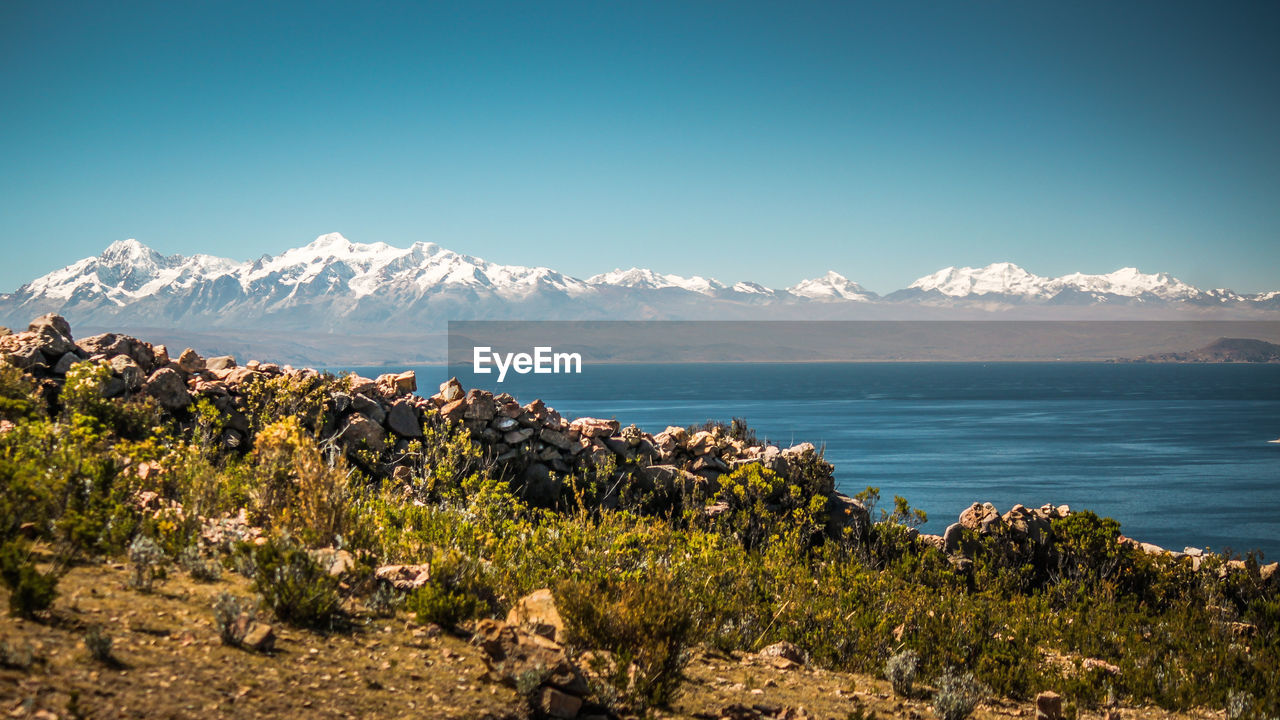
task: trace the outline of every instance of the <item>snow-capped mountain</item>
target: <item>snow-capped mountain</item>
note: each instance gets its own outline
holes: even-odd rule
[[[1041,277],[1008,262],[980,268],[948,267],[914,281],[909,287],[881,298],[835,271],[777,290],[746,280],[730,284],[699,276],[686,277],[639,268],[607,272],[582,280],[548,268],[503,265],[420,242],[401,249],[383,243],[361,244],[332,232],[302,247],[247,262],[205,255],[163,256],[135,240],[116,241],[97,257],[86,258],[27,283],[12,294],[0,295],[0,323],[20,326],[41,312],[58,311],[79,325],[193,328],[250,328],[273,332],[344,332],[359,335],[438,332],[452,319],[859,319],[937,317],[956,309],[983,314],[1022,308],[1157,308],[1275,313],[1280,310],[1280,292],[1244,295],[1228,290],[1199,290],[1166,274],[1145,274],[1129,267],[1104,275],[1070,274],[1055,278]]]
[[[989,306],[1002,304],[1088,305],[1109,304],[1171,304],[1184,303],[1201,306],[1229,303],[1264,304],[1274,299],[1274,294],[1266,293],[1253,296],[1245,296],[1229,290],[1200,290],[1166,273],[1146,274],[1133,267],[1123,268],[1107,274],[1073,273],[1054,278],[1038,276],[1012,263],[1002,262],[979,268],[965,267],[948,267],[916,280],[905,289],[889,296],[891,300],[950,304],[977,303]]]
[[[833,271],[830,271],[821,277],[804,280],[788,289],[791,294],[816,300],[831,301],[869,301],[875,298],[875,294],[866,290],[856,283]]]

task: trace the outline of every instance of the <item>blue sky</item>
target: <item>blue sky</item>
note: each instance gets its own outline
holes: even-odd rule
[[[580,277],[629,265],[785,286],[832,268],[882,293],[944,266],[1011,260],[1041,275],[1109,271],[1125,265],[1170,272],[1193,284],[1249,291],[1280,289],[1280,4],[1136,2],[751,3],[747,2],[298,3],[195,0],[105,3],[14,0],[0,5],[0,291],[132,236],[164,252],[204,252],[244,259],[300,245],[327,231],[403,246],[420,239],[499,262],[548,265]]]

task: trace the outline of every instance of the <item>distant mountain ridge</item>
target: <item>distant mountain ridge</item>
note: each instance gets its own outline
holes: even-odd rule
[[[1280,363],[1280,345],[1262,340],[1243,338],[1227,338],[1224,337],[1194,351],[1165,353],[1143,356],[1137,362],[1214,363]]]
[[[710,278],[664,274],[643,268],[619,269],[580,279],[547,268],[499,264],[420,241],[402,249],[382,243],[357,244],[333,232],[306,245],[250,262],[206,255],[163,255],[132,239],[113,243],[100,255],[80,260],[29,282],[13,293],[0,295],[0,322],[21,325],[38,314],[54,311],[72,318],[77,324],[189,328],[250,328],[314,332],[403,333],[442,329],[448,319],[879,319],[945,318],[951,310],[1002,319],[1030,309],[1047,314],[1058,308],[1081,308],[1107,313],[1113,308],[1195,313],[1234,313],[1249,317],[1280,317],[1280,292],[1246,295],[1223,289],[1201,290],[1164,273],[1146,274],[1129,267],[1104,275],[1071,274],[1056,278],[1039,277],[1012,263],[996,263],[982,268],[948,267],[914,281],[909,287],[881,297],[835,271],[778,290],[748,280],[730,284]]]

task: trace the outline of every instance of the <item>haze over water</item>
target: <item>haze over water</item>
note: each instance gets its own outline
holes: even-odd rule
[[[465,386],[511,393],[524,403],[539,396],[566,416],[613,417],[655,433],[668,426],[742,417],[763,436],[784,445],[807,441],[825,447],[841,490],[851,494],[869,485],[880,487],[885,508],[896,493],[930,514],[925,532],[940,533],[971,502],[991,501],[1003,512],[1013,505],[1066,504],[1120,520],[1124,534],[1177,551],[1186,546],[1259,550],[1280,560],[1280,444],[1267,443],[1280,437],[1280,365],[1230,365],[1055,363],[752,363],[747,364],[587,365],[581,375],[510,375],[499,386],[492,375],[459,375]],[[420,391],[428,395],[448,374],[443,366],[418,367]]]

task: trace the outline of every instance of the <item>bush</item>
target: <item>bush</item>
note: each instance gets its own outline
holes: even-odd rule
[[[252,602],[223,591],[218,596],[213,604],[214,624],[222,644],[234,647],[240,646],[255,614]]]
[[[128,551],[131,573],[128,582],[129,586],[143,592],[150,592],[157,577],[162,576],[165,559],[165,554],[158,544],[153,540],[145,536],[138,535],[130,545]]]
[[[885,677],[890,683],[895,694],[902,697],[910,697],[912,693],[919,663],[918,654],[911,650],[905,650],[891,656],[885,664]]]
[[[286,536],[274,539],[253,549],[254,588],[261,595],[263,605],[268,608],[282,621],[302,627],[322,627],[331,624],[339,610],[338,580],[330,575],[299,545]]]
[[[934,712],[943,720],[963,720],[971,715],[983,697],[984,690],[971,673],[960,673],[949,669],[938,679],[933,704]]]
[[[339,456],[332,465],[327,463],[314,438],[307,434],[301,422],[296,417],[286,417],[264,427],[257,436],[251,458],[255,474],[255,485],[250,498],[255,521],[266,526],[285,530],[315,545],[329,545],[346,530],[350,495],[347,466]]]
[[[28,549],[19,540],[12,540],[0,547],[0,578],[9,590],[10,614],[31,619],[51,606],[57,595],[58,575],[53,572],[45,574],[38,571]]]
[[[582,650],[605,650],[614,657],[610,667],[602,668],[621,702],[627,709],[642,713],[650,708],[665,707],[678,695],[689,648],[693,640],[695,609],[680,581],[666,569],[657,569],[635,579],[602,578],[595,582],[573,581],[562,583],[556,594],[557,604],[565,623],[569,642]]]
[[[455,550],[447,552],[439,551],[432,554],[430,581],[415,592],[410,601],[410,608],[422,623],[432,622],[445,627],[454,627],[469,619],[477,617],[492,609],[493,592],[485,580],[480,565]]]
[[[192,579],[201,582],[215,582],[221,578],[222,567],[215,558],[206,558],[197,546],[192,545],[184,549],[179,557],[179,565],[188,572]]]
[[[101,625],[93,625],[87,631],[83,640],[91,658],[96,661],[104,663],[109,663],[113,661],[112,653],[113,639]]]

